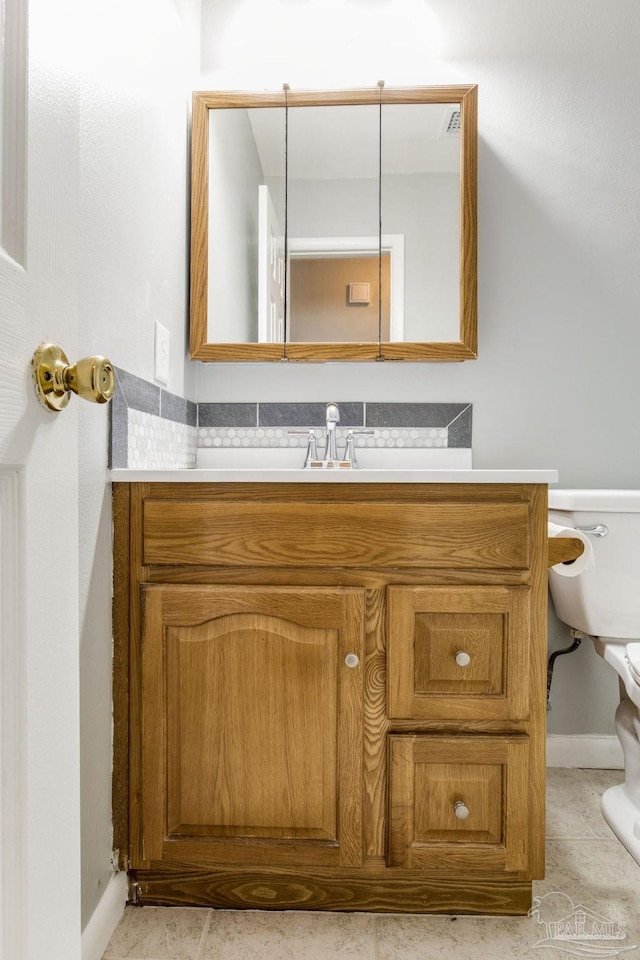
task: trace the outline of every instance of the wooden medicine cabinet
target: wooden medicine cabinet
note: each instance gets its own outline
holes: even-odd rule
[[[198,92],[193,94],[190,356],[201,361],[257,361],[466,360],[477,356],[477,89],[476,85],[394,88],[380,87],[360,90],[300,92],[286,89],[276,93]]]

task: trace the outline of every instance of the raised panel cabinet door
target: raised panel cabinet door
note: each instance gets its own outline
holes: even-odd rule
[[[529,684],[530,612],[529,587],[478,586],[388,587],[388,679],[389,715],[392,719],[520,720],[529,716]]]
[[[429,870],[492,872],[498,871],[527,873],[529,866],[528,799],[529,744],[526,736],[481,736],[395,735],[389,737],[389,847],[388,860],[390,865]]]
[[[362,804],[363,592],[357,588],[143,586],[142,695],[142,861],[178,861],[202,864],[360,865],[362,861]]]

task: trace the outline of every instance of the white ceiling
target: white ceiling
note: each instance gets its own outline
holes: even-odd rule
[[[323,107],[291,107],[288,112],[289,154],[288,159],[288,175],[290,179],[336,179],[378,177],[379,107],[375,105],[346,105]],[[452,111],[458,104],[393,104],[383,106],[382,121],[382,174],[402,174],[432,172],[459,172],[460,137],[444,134]],[[247,111],[265,177],[284,176],[284,108],[254,108]]]

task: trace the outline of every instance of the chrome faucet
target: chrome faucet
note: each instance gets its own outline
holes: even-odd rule
[[[324,451],[321,459],[317,449],[317,441],[322,438],[316,438],[315,429],[292,429],[287,432],[291,436],[305,436],[307,440],[307,447],[304,465],[304,469],[343,469],[358,468],[354,436],[359,435],[375,435],[375,430],[363,428],[350,428],[346,434],[344,455],[340,457],[338,453],[337,426],[340,422],[340,411],[338,405],[332,401],[326,404],[326,427]]]
[[[340,420],[340,413],[338,405],[330,401],[326,406],[326,439],[324,455],[324,461],[334,465],[338,462],[336,427]]]

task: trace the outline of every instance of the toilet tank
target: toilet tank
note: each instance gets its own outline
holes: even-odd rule
[[[623,639],[640,639],[640,490],[563,490],[549,490],[549,519],[559,525],[582,528],[603,525],[609,532],[601,538],[587,532],[595,553],[592,568],[575,577],[562,577],[550,568],[549,583],[556,613],[563,622],[590,635]]]

